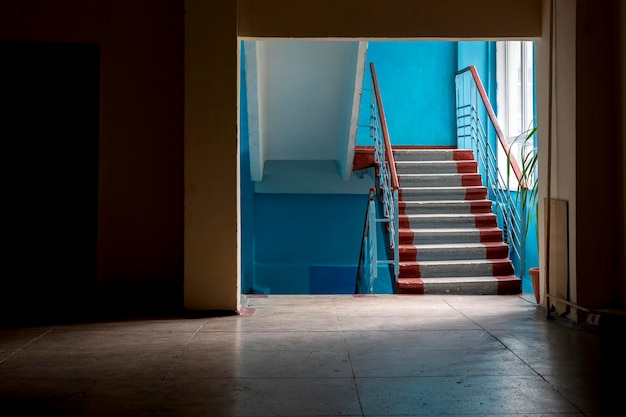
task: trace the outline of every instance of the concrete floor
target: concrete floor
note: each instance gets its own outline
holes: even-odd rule
[[[601,416],[624,415],[626,347],[617,334],[572,324],[560,319],[547,319],[545,312],[526,296],[395,296],[355,297],[348,295],[324,296],[290,296],[244,297],[242,315],[221,317],[139,319],[5,329],[0,329],[0,416],[36,415],[41,416],[302,416]]]

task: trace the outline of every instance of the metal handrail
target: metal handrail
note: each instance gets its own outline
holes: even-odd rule
[[[510,181],[510,171],[512,171],[520,185],[527,187],[518,164],[503,134],[481,81],[474,66],[470,66],[458,72],[455,79],[456,91],[457,143],[459,149],[470,149],[474,151],[476,159],[479,163],[489,194],[489,199],[494,203],[493,210],[503,231],[503,239],[509,246],[509,256],[515,267],[517,274],[521,277],[525,268],[525,247],[523,238],[527,220],[520,212],[520,208],[507,188]],[[507,156],[507,160],[510,167],[506,171],[506,179],[498,167],[497,149],[492,146],[489,139],[491,129],[495,134],[499,143]],[[481,114],[487,114],[485,126]]]
[[[375,161],[377,165],[378,176],[378,183],[381,194],[381,202],[383,206],[383,218],[379,221],[387,223],[388,238],[390,258],[389,262],[393,265],[394,287],[399,275],[399,210],[398,206],[399,192],[399,182],[388,129],[380,89],[373,61],[370,65],[373,94],[370,101],[370,136],[374,142],[375,152]]]
[[[370,188],[361,243],[361,246],[355,286],[355,294],[369,294],[373,293],[373,288],[374,282],[378,277],[377,243],[376,228],[376,211],[375,198],[376,192],[375,188]]]
[[[389,170],[390,170],[391,187],[397,190],[399,187],[399,182],[394,158],[391,145],[383,104],[375,68],[374,63],[371,61],[370,66],[373,85],[378,112],[380,116],[380,122],[384,139],[384,146],[388,161]]]
[[[497,118],[475,66],[471,65],[455,73],[458,79],[461,74],[469,72],[473,79],[483,105],[494,129],[500,145],[504,151],[508,159],[512,169],[518,181],[525,186],[520,167],[515,158],[511,154],[511,149],[498,123]]]

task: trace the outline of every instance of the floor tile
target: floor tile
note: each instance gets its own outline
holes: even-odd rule
[[[469,349],[498,349],[504,347],[499,341],[487,332],[480,330],[455,330],[451,331],[425,330],[421,331],[374,331],[352,332],[343,332],[349,350],[368,350],[375,349],[379,350],[414,349],[428,349],[453,350],[462,347]]]
[[[346,345],[343,335],[338,331],[333,332],[325,331],[306,332],[302,331],[285,331],[223,332],[211,332],[205,331],[196,333],[186,346],[186,350],[267,350],[271,351],[300,350],[308,351],[312,350],[345,351]]]
[[[234,416],[362,416],[353,378],[230,378],[228,379],[178,379],[163,386],[161,397],[162,404],[155,416],[181,416],[194,415],[227,417]]]
[[[476,324],[462,316],[434,316],[404,315],[400,318],[396,315],[395,317],[385,316],[371,316],[369,311],[366,316],[359,317],[349,316],[347,317],[339,316],[338,320],[339,326],[342,331],[400,331],[423,330],[476,330],[481,328]]]
[[[245,350],[223,351],[196,351],[185,351],[172,370],[170,377],[174,379],[218,377],[259,378],[348,378],[352,376],[352,372],[347,351],[342,352],[321,350],[312,351],[304,350]]]
[[[438,376],[484,376],[488,375],[505,376],[534,376],[535,372],[513,353],[503,348],[498,349],[451,349],[444,351],[440,350],[408,349],[390,351],[386,350],[361,350],[357,352],[351,352],[350,358],[354,371],[354,375],[358,378],[373,377],[387,377]]]
[[[479,377],[468,376],[464,377],[377,378],[357,378],[357,385],[365,415],[430,415],[457,414],[478,415],[493,414],[574,413],[579,412],[569,401],[540,377],[510,376],[491,376]]]

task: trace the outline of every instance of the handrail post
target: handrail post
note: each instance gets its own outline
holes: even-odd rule
[[[377,235],[375,203],[374,199],[369,199],[369,216],[368,220],[369,222],[370,250],[371,263],[370,264],[370,275],[368,283],[368,290],[370,294],[373,293],[373,289],[374,281],[378,276],[378,263],[377,250],[378,246],[377,241]]]
[[[394,253],[393,257],[394,267],[394,286],[397,284],[399,275],[399,194],[399,190],[395,189],[393,194],[394,206],[394,214],[395,212],[394,221],[395,225],[394,247],[393,246]]]
[[[361,246],[355,286],[355,294],[361,294],[366,282],[369,293],[373,292],[373,282],[378,276],[377,264],[378,262],[377,258],[376,221],[376,213],[375,198],[376,192],[375,188],[370,188],[369,192],[365,218],[361,242]]]

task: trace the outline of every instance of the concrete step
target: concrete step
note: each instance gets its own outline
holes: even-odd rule
[[[465,187],[459,186],[457,187],[402,187],[399,191],[399,198],[403,201],[421,201],[444,200],[484,200],[487,196],[487,188],[483,186],[471,186]]]
[[[396,293],[401,294],[447,294],[470,295],[512,295],[519,294],[521,290],[521,279],[513,275],[505,275],[503,276],[485,276],[463,277],[427,278],[400,278],[397,284]]]
[[[459,173],[477,173],[477,161],[396,161],[396,170],[399,175],[408,174],[442,174],[446,173],[450,174]]]
[[[497,227],[497,218],[495,214],[491,213],[480,213],[478,214],[405,214],[399,216],[399,224],[401,228],[409,228],[411,229],[426,228],[432,229],[437,228],[487,228]]]
[[[450,174],[439,174],[405,174],[399,175],[399,185],[402,187],[427,187],[450,186],[456,187],[463,186],[482,186],[482,179],[481,175],[477,173],[463,174],[456,173]]]
[[[445,200],[423,201],[399,201],[399,209],[401,214],[453,214],[486,213],[492,213],[492,201],[485,199],[483,200],[474,200],[470,201],[464,200]]]
[[[486,259],[500,259],[508,257],[509,246],[503,242],[470,243],[425,244],[416,245],[410,244],[403,244],[399,246],[399,258],[401,262],[412,261],[455,260]]]
[[[514,274],[513,266],[510,260],[506,259],[476,260],[449,260],[427,261],[403,261],[399,263],[400,270],[399,277],[404,278],[423,278],[446,277],[489,276],[510,275]]]
[[[470,160],[474,160],[474,155],[472,150],[446,149],[402,149],[394,148],[393,152],[395,161],[439,161]]]
[[[399,231],[399,244],[430,244],[453,243],[478,243],[502,241],[502,229],[495,227],[491,228],[476,229],[460,228],[451,228],[415,229],[401,228]]]

